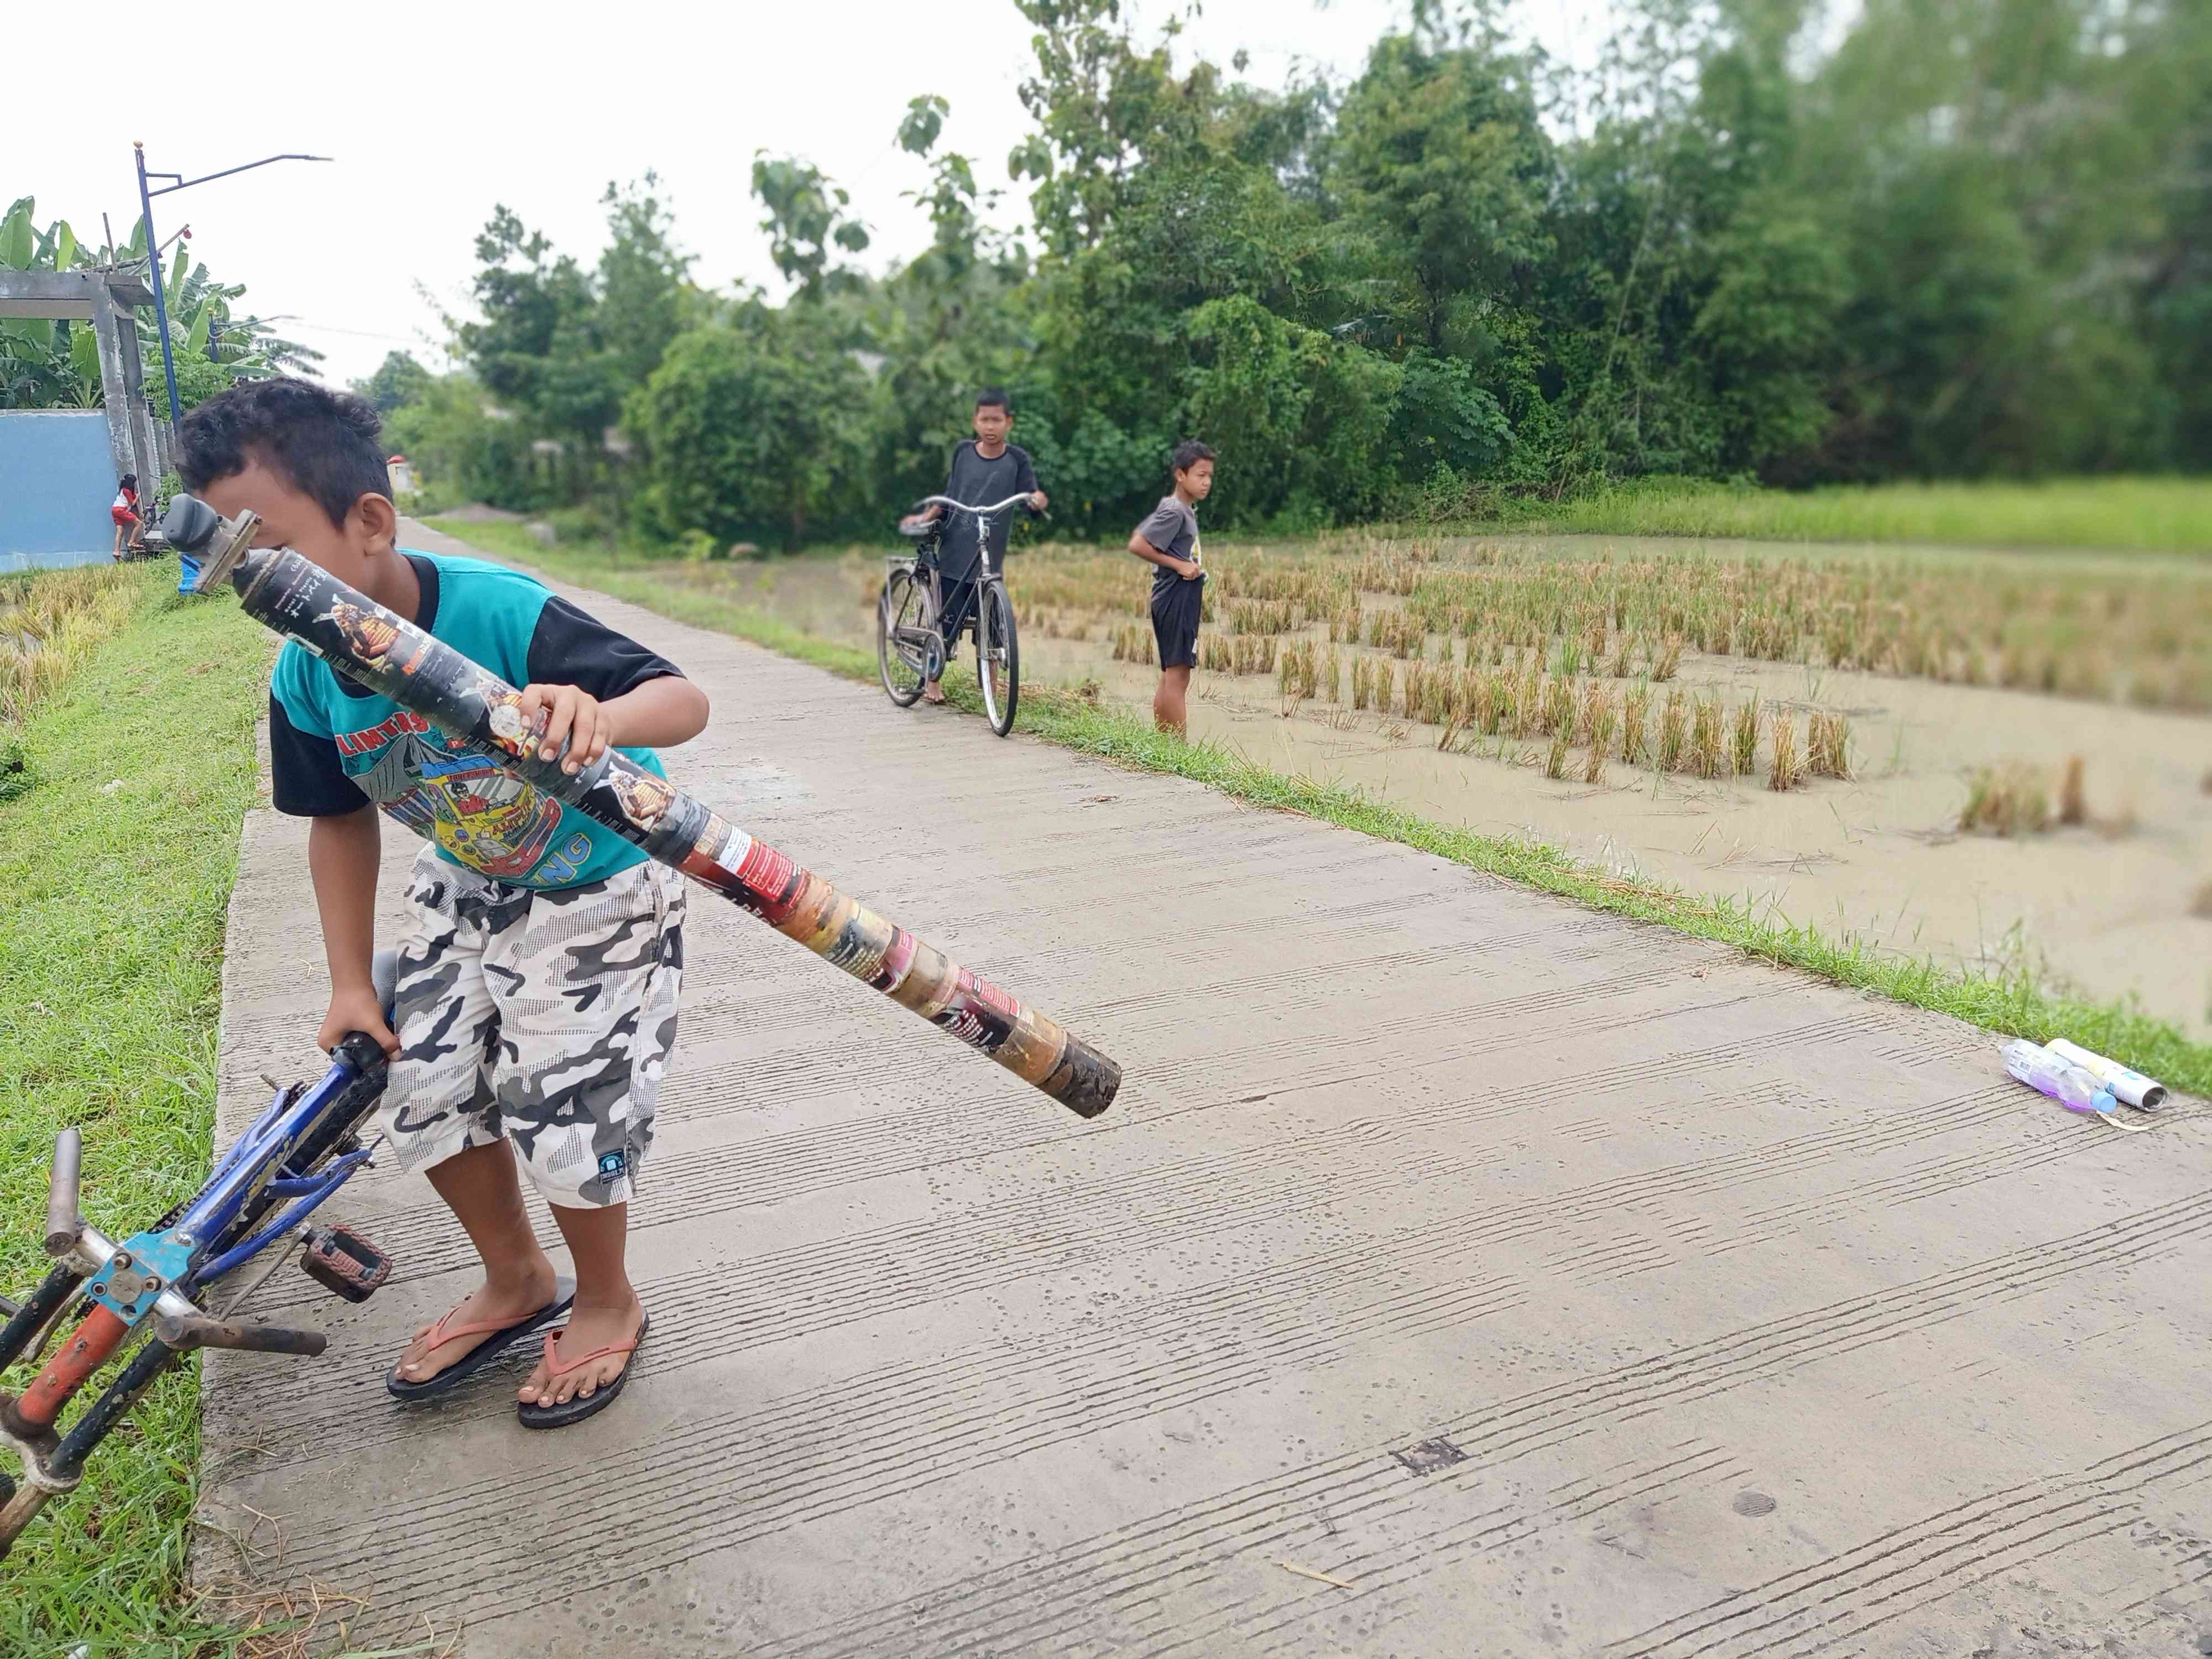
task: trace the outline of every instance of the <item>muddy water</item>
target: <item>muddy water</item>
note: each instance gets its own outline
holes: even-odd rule
[[[1765,749],[1757,778],[1714,781],[1608,763],[1597,785],[1582,782],[1583,750],[1571,751],[1566,781],[1542,776],[1543,742],[1481,739],[1474,754],[1438,752],[1438,728],[1316,702],[1285,714],[1272,678],[1195,675],[1191,731],[1277,770],[1357,787],[1430,819],[1551,842],[1593,863],[1743,902],[1770,915],[1859,937],[1901,954],[1986,967],[2029,961],[2100,999],[2127,995],[2200,1036],[2212,1031],[2212,918],[2191,913],[2212,875],[2212,720],[2038,695],[1685,653],[1679,678],[1688,690],[1718,687],[1731,703],[1761,696],[1802,720],[1812,708],[1850,716],[1856,776],[1778,794],[1766,788]],[[806,631],[873,649],[872,592],[881,560],[856,555],[703,574]],[[2041,765],[2056,800],[2057,772],[2069,755],[2084,757],[2090,824],[2013,840],[1956,833],[1969,768],[2016,758]],[[1112,625],[1135,617],[1093,619],[1085,641],[1023,633],[1023,671],[1032,684],[1096,679],[1110,699],[1148,708],[1156,670],[1110,659]],[[1607,538],[1626,557],[1639,544]],[[1339,647],[1348,687],[1351,648]]]

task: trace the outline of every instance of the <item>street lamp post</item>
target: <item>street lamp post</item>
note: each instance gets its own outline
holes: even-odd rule
[[[180,421],[181,414],[166,307],[165,289],[151,214],[150,198],[287,159],[329,162],[332,158],[292,153],[272,156],[188,180],[173,173],[148,173],[142,142],[133,142],[145,240],[149,262],[149,278],[153,293],[168,398],[173,432]],[[158,188],[150,188],[149,181],[155,177],[172,181]]]

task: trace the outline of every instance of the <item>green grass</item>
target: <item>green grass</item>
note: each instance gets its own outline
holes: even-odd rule
[[[2131,1007],[2078,1000],[2049,987],[2026,968],[1998,975],[1968,974],[1926,959],[1905,959],[1852,938],[1838,939],[1722,897],[1692,894],[1661,883],[1619,878],[1580,864],[1558,848],[1533,841],[1488,836],[1422,819],[1352,789],[1277,773],[1212,744],[1191,744],[1153,731],[1141,718],[1066,691],[1024,687],[1016,725],[1049,741],[1135,768],[1188,778],[1259,806],[1294,811],[1418,849],[1559,897],[1729,945],[1755,958],[1952,1016],[1986,1030],[2041,1041],[2061,1034],[2195,1095],[2212,1094],[2212,1048]],[[805,635],[738,600],[672,581],[667,561],[541,546],[514,526],[453,524],[448,532],[680,621],[723,630],[849,678],[873,682],[878,668],[872,653]],[[974,687],[956,672],[946,678],[948,695],[970,713],[981,713]]]
[[[1498,506],[1497,521],[1528,532],[1850,543],[1892,543],[1991,548],[2049,548],[2190,554],[2212,553],[2212,478],[2116,477],[2029,483],[1899,483],[1795,492],[1677,479],[1623,484],[1558,503],[1506,502]]]
[[[700,567],[672,558],[589,544],[545,546],[516,524],[432,519],[424,520],[429,526],[482,549],[653,610],[672,619],[735,634],[783,654],[840,672],[872,680],[878,672],[872,656],[807,635],[721,591],[694,586],[677,578]]]
[[[34,1236],[55,1131],[76,1124],[85,1138],[84,1210],[95,1224],[125,1235],[149,1223],[204,1179],[209,1157],[225,910],[235,871],[240,822],[257,788],[253,733],[269,664],[269,635],[226,600],[179,601],[171,566],[135,572],[144,589],[134,616],[33,708],[21,734],[37,782],[0,812],[0,1286],[24,1291],[48,1266]],[[62,1655],[82,1643],[90,1656],[221,1654],[235,1643],[190,1611],[184,1581],[198,1455],[197,1366],[172,1373],[102,1448],[77,1492],[47,1507],[0,1572],[0,1655]]]

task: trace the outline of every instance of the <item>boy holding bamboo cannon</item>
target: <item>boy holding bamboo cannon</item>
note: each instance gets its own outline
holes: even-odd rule
[[[413,1402],[447,1393],[518,1340],[540,1335],[540,1361],[519,1393],[519,1419],[528,1428],[561,1427],[600,1410],[621,1390],[649,1322],[624,1270],[627,1208],[675,1030],[682,963],[683,879],[637,847],[337,671],[294,641],[283,647],[272,677],[269,720],[274,805],[311,821],[307,854],[333,989],[319,1040],[327,1050],[354,1030],[369,1034],[393,1057],[381,1107],[384,1132],[401,1166],[422,1169],[479,1252],[485,1281],[410,1342],[386,1380],[392,1395]],[[365,400],[295,379],[244,383],[196,408],[179,432],[179,471],[187,488],[227,517],[251,510],[263,520],[257,546],[287,548],[518,686],[541,757],[574,775],[616,746],[646,769],[665,776],[655,748],[685,742],[705,728],[708,700],[675,666],[517,572],[478,561],[400,550],[377,413]],[[387,1027],[370,979],[381,811],[428,839],[410,879],[392,1026]],[[574,1285],[557,1278],[523,1205],[518,1164],[552,1209],[576,1270]],[[368,635],[391,628],[365,611],[352,624]]]

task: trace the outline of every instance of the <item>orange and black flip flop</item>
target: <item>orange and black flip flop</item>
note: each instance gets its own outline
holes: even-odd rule
[[[557,1378],[604,1357],[626,1353],[633,1356],[617,1376],[588,1396],[578,1396],[550,1407],[532,1402],[518,1402],[518,1419],[525,1428],[544,1430],[564,1427],[587,1418],[607,1407],[620,1394],[635,1367],[635,1354],[651,1328],[649,1314],[642,1321],[635,1337],[629,1341],[601,1347],[561,1364],[556,1362],[555,1346],[559,1332],[546,1332],[544,1338],[544,1359],[549,1377]]]
[[[434,1347],[451,1340],[479,1333],[490,1333],[486,1340],[447,1368],[419,1382],[402,1378],[396,1365],[386,1378],[388,1394],[405,1403],[418,1403],[442,1395],[496,1359],[512,1344],[565,1314],[573,1302],[575,1286],[571,1279],[558,1277],[552,1302],[526,1318],[504,1325],[486,1322],[450,1325],[457,1308],[418,1333],[418,1336],[437,1334]]]

